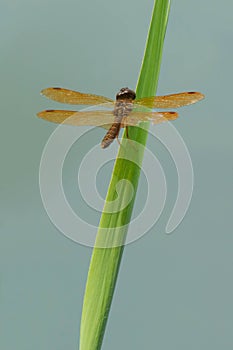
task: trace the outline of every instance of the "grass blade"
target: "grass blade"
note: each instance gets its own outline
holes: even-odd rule
[[[144,128],[130,127],[129,132],[130,138],[138,142],[142,145],[137,153],[132,157],[132,147],[127,148],[122,145],[119,150],[108,191],[106,199],[106,203],[103,211],[92,256],[89,270],[84,298],[80,334],[80,350],[100,350],[113,295],[119,269],[128,227],[132,213],[140,172],[140,167],[143,157],[144,148],[147,138],[147,131],[149,126],[146,124]],[[147,42],[145,53],[136,90],[137,98],[154,95],[156,91],[161,62],[163,45],[166,29],[170,5],[170,1],[166,0],[157,0],[154,7]],[[109,206],[114,203],[113,212],[109,213]],[[130,182],[133,187],[129,187],[127,182],[126,184],[121,182],[126,180]],[[124,207],[123,203],[130,203]],[[116,186],[122,184],[120,189]]]

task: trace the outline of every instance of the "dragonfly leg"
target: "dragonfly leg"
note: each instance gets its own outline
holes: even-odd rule
[[[118,143],[121,147],[121,141],[120,143],[118,136],[120,135],[118,134],[117,133],[116,138]]]
[[[126,136],[129,140],[129,137],[128,126],[125,127],[126,132]]]

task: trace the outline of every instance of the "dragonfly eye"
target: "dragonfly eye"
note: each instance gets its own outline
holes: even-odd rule
[[[122,100],[126,99],[129,100],[127,99],[133,100],[137,97],[136,96],[135,92],[127,87],[123,88],[122,87],[118,93],[117,92],[116,99],[118,100]]]

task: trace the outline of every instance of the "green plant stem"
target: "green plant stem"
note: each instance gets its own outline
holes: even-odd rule
[[[128,229],[135,199],[140,173],[140,167],[143,157],[144,147],[139,147],[139,152],[134,152],[133,147],[124,147],[124,143],[119,149],[106,199],[106,203],[102,214],[90,265],[85,291],[81,323],[80,336],[80,350],[100,350],[108,316],[114,291]],[[157,0],[154,7],[145,53],[139,77],[136,92],[137,98],[155,95],[158,81],[164,39],[167,23],[170,5],[170,1],[166,0]],[[146,143],[149,125],[146,122],[143,128],[131,127],[129,129],[130,140],[134,140],[144,146]],[[127,183],[122,185],[120,191],[117,187],[122,180],[127,180],[133,185],[133,195]],[[113,213],[108,213],[109,203],[115,202]],[[122,203],[127,203],[132,194],[131,202],[122,209]],[[134,153],[133,159],[130,153]]]

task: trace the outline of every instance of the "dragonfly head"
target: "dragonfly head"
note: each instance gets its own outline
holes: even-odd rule
[[[134,100],[136,97],[136,93],[132,90],[127,87],[123,88],[121,88],[119,92],[118,92],[116,96],[116,100]]]

